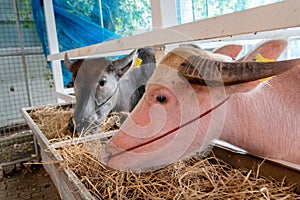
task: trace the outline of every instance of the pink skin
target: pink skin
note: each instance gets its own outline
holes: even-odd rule
[[[242,49],[242,45],[237,45],[229,44],[231,45],[226,45],[219,48],[213,51],[215,53],[216,53],[229,56],[230,57],[234,60],[236,59],[236,58],[240,53]]]
[[[259,81],[224,87],[214,87],[210,88],[198,85],[191,85],[173,69],[168,67],[157,67],[151,79],[147,85],[145,95],[118,132],[109,142],[106,147],[106,154],[103,159],[109,167],[120,170],[146,171],[181,159],[199,150],[206,150],[211,139],[219,138],[245,149],[254,154],[287,161],[300,164],[300,144],[299,140],[300,132],[300,122],[299,105],[300,91],[298,87],[290,87],[300,84],[300,69],[296,68],[271,79],[268,84],[259,84]],[[153,139],[182,124],[212,108],[229,96],[231,96],[228,101],[216,110],[193,123],[159,140]],[[177,57],[168,63],[166,59],[164,63],[169,66],[178,61]],[[158,102],[157,96],[166,96],[166,101]]]
[[[300,68],[298,67],[275,77],[270,80],[269,83],[248,93],[240,93],[231,97],[227,105],[227,116],[224,128],[220,138],[230,143],[241,147],[256,155],[282,160],[298,164],[300,164],[300,116],[299,111],[300,107],[299,103],[300,95],[300,91],[299,87],[292,87],[300,84]],[[243,112],[237,112],[238,110]]]

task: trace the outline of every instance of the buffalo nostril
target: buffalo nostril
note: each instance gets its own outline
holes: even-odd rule
[[[70,117],[68,124],[68,129],[73,135],[75,132],[74,118],[72,117]]]
[[[106,165],[107,165],[109,161],[112,156],[112,153],[108,152],[105,150],[105,152],[102,158],[101,157],[101,162],[105,164]]]

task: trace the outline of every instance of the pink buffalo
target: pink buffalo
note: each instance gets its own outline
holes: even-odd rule
[[[118,133],[107,143],[102,160],[111,168],[122,170],[144,171],[162,166],[189,156],[197,152],[205,152],[210,145],[212,140],[218,138],[240,147],[253,154],[300,164],[300,67],[300,59],[272,62],[253,62],[258,54],[275,61],[286,46],[286,42],[281,40],[275,40],[257,48],[254,52],[243,58],[241,62],[233,62],[231,58],[192,47],[180,47],[169,52],[160,62],[146,86],[146,92],[141,100],[124,123]],[[262,83],[261,79],[273,77]]]

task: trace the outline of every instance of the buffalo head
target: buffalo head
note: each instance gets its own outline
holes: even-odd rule
[[[79,133],[96,129],[103,118],[105,118],[110,111],[116,100],[116,95],[120,78],[127,72],[130,67],[136,51],[134,51],[123,58],[111,61],[105,58],[100,58],[80,59],[73,63],[69,59],[67,53],[65,56],[65,65],[73,74],[73,78],[76,101],[74,115],[69,122],[69,129],[72,133],[75,131]]]

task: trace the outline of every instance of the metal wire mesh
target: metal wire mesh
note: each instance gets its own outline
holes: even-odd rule
[[[43,53],[42,46],[35,31],[31,9],[30,0],[0,0],[0,91],[0,156],[0,163],[21,159],[34,153],[32,134],[24,123],[24,121],[20,113],[20,108],[25,107],[54,103],[55,99],[52,92],[53,81],[52,74],[47,65],[45,57]],[[10,156],[3,156],[10,154]]]

